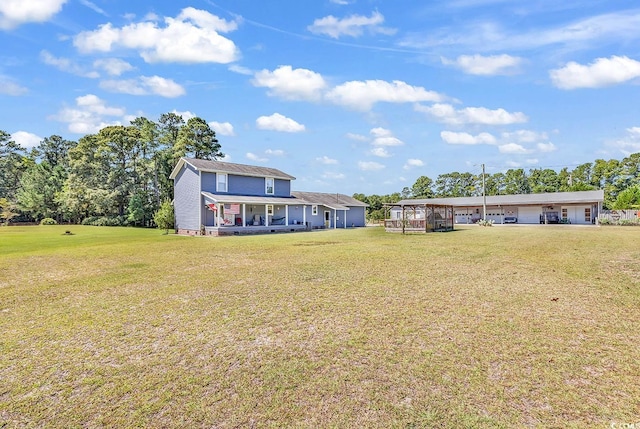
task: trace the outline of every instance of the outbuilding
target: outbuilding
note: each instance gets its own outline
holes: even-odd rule
[[[587,191],[508,195],[421,199],[409,199],[398,202],[396,206],[391,208],[391,219],[402,219],[403,213],[402,207],[412,206],[417,207],[417,211],[411,210],[403,214],[409,219],[415,216],[424,217],[419,206],[453,206],[453,223],[458,224],[473,224],[484,218],[498,224],[516,223],[521,224],[546,224],[553,223],[576,224],[596,224],[604,199],[604,190]]]

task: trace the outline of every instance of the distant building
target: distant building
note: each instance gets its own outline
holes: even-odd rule
[[[486,219],[498,224],[516,223],[521,224],[545,224],[550,223],[585,224],[596,224],[604,199],[604,191],[600,190],[589,191],[529,194],[486,196]],[[424,219],[425,207],[433,206],[452,207],[452,224],[473,224],[485,218],[483,196],[476,197],[437,198],[431,199],[409,199],[400,201],[390,207],[390,220],[404,219],[406,224],[414,220]]]

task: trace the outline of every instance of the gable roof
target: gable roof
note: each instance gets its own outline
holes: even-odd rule
[[[274,168],[248,165],[232,163],[221,161],[206,160],[191,158],[181,158],[178,162],[170,175],[170,179],[174,179],[182,168],[185,163],[190,165],[197,170],[204,172],[219,173],[256,177],[272,177],[276,179],[289,180],[296,180],[294,177]]]
[[[347,210],[351,207],[368,207],[368,204],[344,194],[336,193],[303,192],[297,191],[292,191],[291,195],[297,198],[305,201],[310,204],[317,205],[321,205],[338,210]]]
[[[604,201],[604,190],[564,192],[548,193],[526,194],[486,196],[486,205],[538,205],[561,204],[591,203]],[[483,196],[476,196],[474,197],[458,197],[444,198],[422,199],[408,199],[400,201],[394,205],[398,206],[422,204],[449,205],[456,207],[461,207],[482,206],[483,202]]]

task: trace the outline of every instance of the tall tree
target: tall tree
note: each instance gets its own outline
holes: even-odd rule
[[[28,164],[26,156],[25,149],[15,142],[8,133],[0,130],[0,197],[4,197],[11,201],[13,201],[19,185],[20,179]]]
[[[508,169],[505,174],[505,194],[509,195],[520,194],[526,194],[530,193],[530,189],[526,174],[523,169]]]
[[[544,193],[557,192],[560,187],[560,183],[557,172],[552,169],[529,169],[528,181],[529,187],[532,193]]]
[[[176,158],[186,156],[190,156],[200,159],[217,159],[225,155],[220,151],[221,147],[216,137],[215,132],[204,119],[197,117],[189,119],[184,126],[180,128],[176,145],[174,148],[174,154]]]
[[[411,188],[411,194],[413,198],[418,198],[422,199],[429,198],[433,198],[435,195],[433,189],[434,183],[432,179],[427,176],[420,176],[416,181]]]

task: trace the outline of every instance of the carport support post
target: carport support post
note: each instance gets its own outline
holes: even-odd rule
[[[427,204],[425,204],[424,207],[424,215],[425,233],[429,232],[428,231],[428,221]]]
[[[405,208],[403,204],[402,209],[402,234],[405,234]]]

